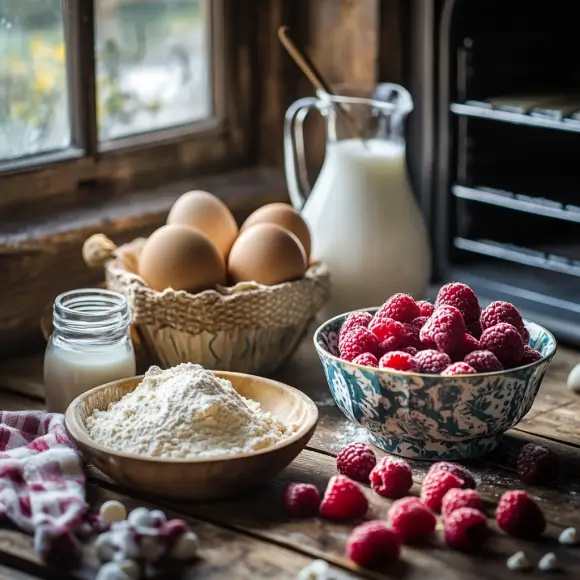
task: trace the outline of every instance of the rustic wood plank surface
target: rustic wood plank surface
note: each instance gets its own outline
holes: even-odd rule
[[[328,480],[336,471],[334,456],[340,448],[352,441],[367,441],[365,430],[347,421],[333,403],[309,335],[291,361],[274,377],[302,390],[314,399],[320,410],[319,426],[307,449],[272,483],[245,496],[225,501],[206,503],[171,502],[160,498],[145,497],[133,490],[125,489],[98,473],[91,471],[88,500],[95,510],[106,499],[118,498],[130,508],[139,505],[153,505],[186,519],[201,538],[201,558],[185,578],[295,578],[298,572],[315,558],[322,558],[332,564],[332,578],[426,578],[457,579],[512,578],[515,574],[507,570],[505,560],[522,548],[534,564],[548,551],[555,551],[563,570],[560,577],[580,578],[580,547],[566,547],[558,544],[557,537],[562,528],[580,523],[580,398],[565,388],[566,375],[580,357],[575,351],[560,349],[530,413],[517,427],[509,432],[498,449],[484,458],[466,463],[478,482],[478,488],[486,504],[494,534],[486,550],[477,556],[468,556],[445,549],[439,534],[429,546],[404,548],[402,562],[385,571],[371,572],[357,568],[344,555],[344,543],[354,523],[335,523],[319,519],[292,521],[283,514],[279,499],[281,488],[291,480],[314,483],[322,493]],[[528,488],[545,512],[549,528],[540,542],[523,542],[499,533],[492,522],[495,505],[504,491],[521,487],[514,469],[518,449],[527,442],[541,443],[553,449],[561,459],[562,474],[557,486]],[[0,532],[0,565],[16,570],[14,578],[94,578],[96,563],[90,557],[82,568],[69,576],[44,567],[32,550],[32,538],[11,528]],[[39,369],[40,357],[0,366],[0,384],[12,390],[0,393],[0,409],[43,408]],[[371,507],[367,519],[385,517],[391,503],[366,488]],[[417,494],[429,463],[411,462],[414,473],[413,493]],[[545,573],[531,572],[529,576],[545,577]],[[378,457],[385,454],[376,449]]]

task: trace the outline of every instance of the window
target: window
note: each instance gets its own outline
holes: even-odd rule
[[[226,84],[223,33],[225,4],[233,6],[232,0],[0,0],[0,191],[8,188],[9,177],[19,175],[20,180],[12,191],[22,190],[22,175],[43,169],[70,176],[62,180],[63,187],[73,188],[70,169],[79,183],[94,182],[102,179],[128,181],[162,170],[178,178],[197,167],[220,159],[225,162],[241,152],[232,150],[235,141],[227,134],[235,129],[236,107],[242,106],[240,97],[227,108],[230,118],[226,119],[224,95],[231,94]],[[122,171],[118,160],[123,154],[128,162]],[[27,190],[22,199],[33,199],[35,195]]]

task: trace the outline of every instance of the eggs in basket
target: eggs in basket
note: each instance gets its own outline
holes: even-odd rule
[[[327,299],[329,288],[328,272],[324,264],[310,263],[311,236],[301,215],[286,203],[269,203],[251,214],[240,227],[227,206],[212,194],[202,191],[192,191],[182,195],[171,208],[166,223],[149,236],[118,247],[101,233],[85,241],[83,256],[89,267],[104,267],[107,287],[123,293],[131,306],[133,327],[151,354],[149,362],[170,366],[184,362],[196,362],[212,369],[256,373],[272,372],[291,354],[311,321]]]

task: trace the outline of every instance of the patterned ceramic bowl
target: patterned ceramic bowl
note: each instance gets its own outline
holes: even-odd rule
[[[529,411],[557,348],[556,340],[551,333],[539,325],[525,321],[531,337],[530,344],[544,356],[535,363],[505,371],[447,377],[374,368],[350,363],[338,358],[338,333],[349,312],[331,319],[318,328],[314,336],[314,343],[323,366],[330,390],[337,405],[348,418],[359,423],[368,430],[372,442],[385,451],[406,457],[428,460],[455,460],[481,456],[497,446],[503,433],[518,423]],[[377,309],[366,309],[373,314]]]

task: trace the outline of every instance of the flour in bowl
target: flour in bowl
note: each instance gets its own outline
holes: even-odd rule
[[[184,363],[167,370],[151,367],[135,390],[129,393],[117,402],[111,403],[106,411],[96,411],[86,419],[86,427],[91,438],[98,443],[116,450],[147,456],[179,459],[190,458],[204,458],[257,451],[271,446],[291,436],[297,429],[297,425],[287,425],[260,407],[259,403],[242,397],[232,386],[230,381],[218,378],[215,374],[199,365]]]

